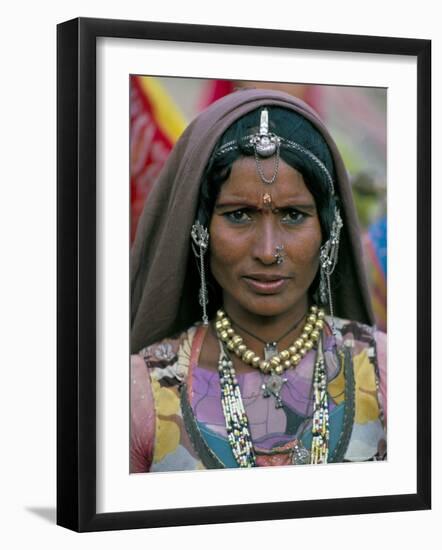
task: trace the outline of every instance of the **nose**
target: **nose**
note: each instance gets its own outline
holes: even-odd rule
[[[280,231],[273,220],[273,216],[269,216],[269,218],[261,220],[258,227],[256,229],[256,233],[252,251],[254,259],[265,265],[272,265],[277,261],[275,256],[277,247],[283,245],[282,240],[280,235]]]

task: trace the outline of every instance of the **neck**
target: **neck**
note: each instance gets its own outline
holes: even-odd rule
[[[262,355],[263,343],[252,337],[248,333],[252,334],[259,339],[268,342],[278,341],[278,348],[282,349],[289,346],[302,332],[304,324],[304,317],[308,313],[309,305],[308,297],[306,295],[296,306],[287,311],[275,316],[271,316],[257,315],[238,306],[237,302],[229,299],[225,296],[223,309],[229,318],[230,318],[236,332],[242,336],[248,347],[260,355]],[[281,338],[295,323],[298,323],[295,329],[282,338]]]

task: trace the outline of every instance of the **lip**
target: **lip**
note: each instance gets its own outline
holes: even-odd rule
[[[248,286],[254,291],[261,294],[274,294],[280,292],[286,285],[290,277],[278,274],[251,274],[249,275],[243,276],[243,279]]]

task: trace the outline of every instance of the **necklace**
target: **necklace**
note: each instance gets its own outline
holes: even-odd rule
[[[319,338],[324,325],[324,311],[316,306],[312,305],[306,320],[301,336],[295,340],[289,348],[279,352],[275,350],[271,357],[262,359],[245,345],[242,337],[236,333],[229,318],[222,309],[218,310],[215,325],[218,339],[223,342],[228,350],[233,352],[247,364],[258,369],[263,373],[270,375],[267,381],[262,386],[264,398],[272,396],[276,399],[276,408],[282,407],[280,392],[287,379],[282,376],[285,370],[296,367],[304,356],[314,347]]]
[[[225,343],[219,341],[221,351],[219,358],[218,367],[221,389],[221,401],[229,443],[239,467],[256,467],[256,456],[250,432],[248,417],[245,410],[236,374]],[[312,424],[312,441],[310,453],[299,441],[295,448],[292,457],[292,464],[304,464],[309,463],[313,464],[326,463],[328,456],[329,430],[329,421],[326,372],[322,346],[322,339],[319,340],[313,375],[313,386],[314,400]]]
[[[218,369],[220,378],[221,392],[221,401],[225,422],[228,440],[235,458],[240,467],[251,467],[256,465],[256,458],[250,433],[249,424],[243,403],[233,364],[220,341],[221,352],[219,358]]]
[[[252,333],[244,327],[243,327],[236,322],[230,319],[231,323],[250,336],[264,344],[264,360],[270,360],[274,356],[278,354],[277,344],[289,334],[296,329],[304,317],[304,315],[299,319],[297,320],[295,324],[288,329],[282,336],[276,340],[269,342]]]
[[[270,359],[262,359],[245,345],[242,337],[236,333],[232,327],[231,321],[223,310],[219,309],[217,313],[217,319],[215,323],[215,328],[219,339],[225,343],[228,350],[232,351],[246,363],[255,368],[259,368],[263,373],[267,374],[273,371],[278,374],[282,374],[287,369],[296,366],[301,360],[304,355],[314,347],[315,342],[319,339],[320,333],[324,324],[324,311],[315,305],[312,305],[301,335],[293,343],[289,348],[277,353]]]

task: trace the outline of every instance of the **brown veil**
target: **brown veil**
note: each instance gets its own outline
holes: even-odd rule
[[[226,129],[238,118],[263,105],[276,105],[298,112],[310,121],[323,135],[332,152],[336,175],[335,189],[341,200],[341,215],[344,222],[339,253],[339,271],[344,282],[333,295],[335,315],[373,325],[373,317],[363,263],[359,227],[347,173],[341,157],[333,140],[322,122],[311,108],[300,100],[280,91],[256,89],[244,89],[229,95],[216,102],[198,116],[187,128],[176,144],[146,202],[138,227],[131,254],[131,350],[135,353],[143,347],[186,328],[201,318],[201,309],[198,303],[198,291],[199,281],[194,268],[195,261],[190,247],[190,232],[196,213],[200,184],[207,162],[217,142]]]

